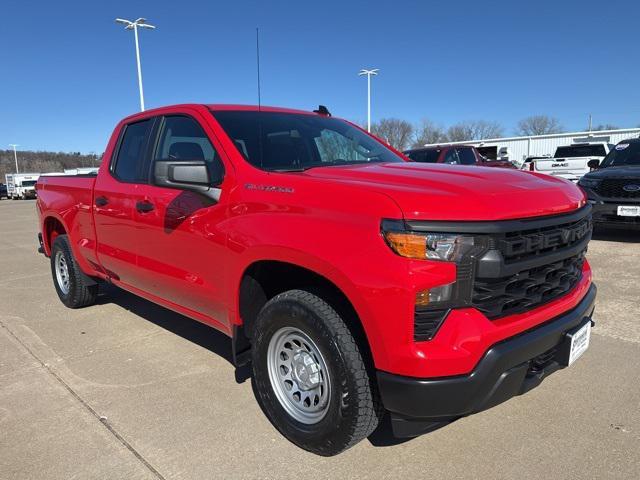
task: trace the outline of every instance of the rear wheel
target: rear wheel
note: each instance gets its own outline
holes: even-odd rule
[[[53,280],[57,293],[61,301],[69,308],[78,308],[90,305],[96,302],[98,290],[98,284],[89,285],[85,285],[83,275],[77,263],[74,258],[69,245],[67,235],[59,235],[54,240],[51,251],[51,268]]]
[[[305,450],[325,456],[338,454],[371,434],[378,424],[379,418],[378,398],[359,349],[345,322],[331,306],[321,298],[307,291],[292,290],[276,296],[268,302],[259,313],[253,334],[252,361],[257,398],[263,409],[276,428],[288,439]]]

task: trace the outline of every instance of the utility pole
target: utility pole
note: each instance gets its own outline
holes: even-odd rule
[[[592,114],[589,114],[588,131],[591,132],[592,130]]]
[[[13,148],[14,153],[14,157],[15,163],[16,173],[19,173],[18,163],[16,147],[20,145],[16,144],[9,144],[9,146]]]
[[[371,75],[378,75],[379,69],[361,69],[358,74],[359,76],[366,75],[367,77],[367,131],[370,132],[371,130]]]
[[[139,45],[138,32],[138,27],[148,29],[154,29],[157,27],[146,23],[146,18],[139,18],[133,22],[125,19],[117,18],[114,21],[125,25],[125,30],[133,30],[134,32],[135,45],[137,66],[138,82],[140,101],[140,107],[141,111],[145,111],[141,66]]]

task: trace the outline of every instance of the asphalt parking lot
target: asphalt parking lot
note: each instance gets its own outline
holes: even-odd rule
[[[588,251],[599,290],[591,347],[576,364],[546,379],[539,388],[483,413],[462,419],[427,435],[401,443],[392,440],[385,428],[338,457],[320,458],[291,445],[270,424],[254,400],[250,382],[236,383],[230,359],[230,344],[223,334],[115,288],[108,288],[97,305],[79,310],[68,310],[58,300],[51,282],[48,260],[36,253],[37,224],[34,201],[0,201],[0,479],[78,478],[95,479],[314,478],[533,478],[640,478],[640,232],[598,232]]]

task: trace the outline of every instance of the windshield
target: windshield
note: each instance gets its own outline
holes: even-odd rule
[[[35,186],[37,182],[38,181],[33,180],[29,180],[27,181],[22,181],[21,184],[22,187],[28,187]]]
[[[313,167],[376,162],[400,162],[404,160],[380,143],[345,121],[318,115],[272,112],[244,111],[213,111],[214,116],[248,162],[261,169],[271,171],[281,171],[302,170]]]
[[[601,167],[619,166],[624,165],[640,165],[640,142],[634,142],[624,143],[624,142],[617,145],[605,158],[602,162]]]
[[[575,145],[571,146],[558,147],[555,154],[555,158],[585,157],[591,157],[598,156],[602,157],[606,155],[604,145]]]
[[[427,163],[436,163],[440,155],[441,149],[429,149],[425,150],[420,150],[410,151],[406,154],[410,159],[416,162]]]

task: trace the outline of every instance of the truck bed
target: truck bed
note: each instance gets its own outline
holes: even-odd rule
[[[93,189],[96,179],[96,174],[79,175],[41,176],[36,185],[38,195],[37,208],[41,223],[47,217],[57,218],[70,228],[69,236],[75,240],[71,245],[73,252],[85,272],[91,272],[95,268],[84,259],[96,259],[96,244],[93,214]],[[41,232],[46,232],[52,225],[41,225]],[[49,255],[48,248],[45,248],[45,254]]]

